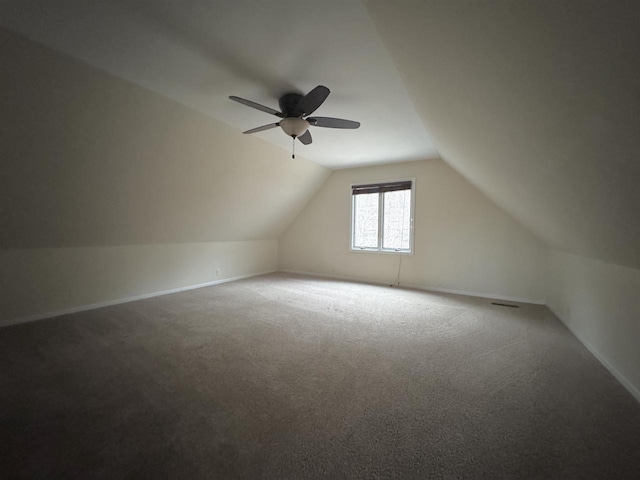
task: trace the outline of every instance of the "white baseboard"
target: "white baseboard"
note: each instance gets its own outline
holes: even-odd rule
[[[471,292],[452,289],[433,287],[411,284],[401,284],[400,286],[434,292],[443,293],[455,294],[475,297],[499,300],[520,303],[540,305],[545,305],[545,300],[537,300],[518,297],[507,296],[498,294],[488,294],[476,292]]]
[[[542,305],[547,303],[543,300],[535,300],[517,297],[508,296],[497,294],[489,294],[450,289],[435,287],[431,287],[424,285],[402,283],[398,285],[394,285],[387,282],[375,281],[366,278],[327,274],[323,273],[301,271],[281,269],[280,272],[341,280],[354,281],[377,285],[383,285],[403,288],[409,288],[433,292],[453,294],[506,301],[531,304]]]
[[[35,321],[99,308],[140,300],[195,289],[231,282],[243,279],[267,274],[276,272],[278,270],[270,270],[262,272],[248,274],[222,279],[160,291],[119,299],[74,307],[40,314],[36,314],[28,316],[0,321],[0,328],[2,327]]]
[[[640,389],[628,380],[615,366],[611,364],[607,358],[603,355],[588,341],[576,330],[569,324],[549,305],[546,305],[549,309],[562,323],[585,347],[622,385],[634,398],[640,402]]]

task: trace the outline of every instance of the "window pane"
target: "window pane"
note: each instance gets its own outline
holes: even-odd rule
[[[410,246],[410,214],[411,190],[403,190],[384,193],[384,229],[383,248],[388,249],[396,249],[409,250]]]
[[[378,223],[379,193],[369,194],[354,195],[354,247],[361,248],[361,247],[374,248],[378,248]]]

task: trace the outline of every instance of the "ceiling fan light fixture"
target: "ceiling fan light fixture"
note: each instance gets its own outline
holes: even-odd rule
[[[300,136],[306,132],[310,126],[309,122],[301,118],[293,117],[288,117],[281,120],[279,124],[283,131],[289,136],[296,138]]]

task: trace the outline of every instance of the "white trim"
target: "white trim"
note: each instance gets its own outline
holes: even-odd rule
[[[621,384],[639,403],[640,401],[640,389],[627,379],[617,368],[588,341],[576,330],[569,324],[549,305],[546,305],[549,309],[562,323],[584,346]]]
[[[398,284],[379,281],[375,281],[361,277],[354,277],[321,273],[281,269],[280,272],[341,280],[361,282],[369,284],[390,286],[396,288],[408,288],[440,293],[444,293],[491,299],[521,303],[540,305],[544,305],[547,303],[543,300],[535,300],[518,297],[514,297],[496,294],[490,294],[435,287],[430,287],[425,285],[404,283]]]
[[[106,307],[159,296],[221,284],[276,272],[277,270],[266,271],[242,275],[203,283],[175,288],[161,291],[124,298],[75,307],[17,318],[4,320],[0,321],[0,328],[59,316],[69,314]]]
[[[385,254],[404,255],[411,256],[415,254],[411,251],[401,250],[393,250],[389,249],[381,250],[365,248],[360,248],[356,249],[351,249],[349,253],[364,253],[381,254]]]
[[[349,193],[351,208],[349,231],[350,231],[349,252],[381,253],[407,255],[414,255],[415,249],[415,222],[416,186],[417,182],[416,177],[408,177],[390,180],[366,181],[351,183],[349,187]],[[379,197],[378,220],[378,248],[357,248],[354,246],[355,238],[354,221],[355,197],[352,192],[354,186],[365,185],[371,185],[395,182],[402,182],[405,181],[411,181],[410,219],[410,246],[409,250],[395,250],[382,248],[383,238],[383,223],[384,211],[383,194]]]
[[[521,303],[540,305],[544,305],[546,304],[545,300],[537,299],[531,299],[520,297],[515,297],[498,294],[489,294],[485,293],[464,291],[460,290],[426,286],[415,284],[402,284],[402,286],[439,293],[444,293],[469,296],[483,298],[498,300]]]

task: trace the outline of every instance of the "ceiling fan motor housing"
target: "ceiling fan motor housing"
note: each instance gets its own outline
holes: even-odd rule
[[[289,93],[280,97],[279,102],[280,109],[285,117],[298,117],[302,116],[305,112],[299,110],[298,106],[301,99],[305,97],[301,94],[295,93]]]

